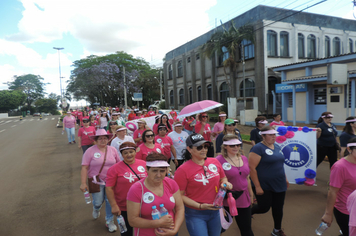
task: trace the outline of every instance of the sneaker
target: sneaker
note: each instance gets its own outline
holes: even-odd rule
[[[117,226],[115,225],[114,220],[112,220],[108,223],[106,223],[106,227],[108,227],[108,231],[111,232],[111,233],[116,231],[117,230]]]
[[[68,144],[72,144],[70,141]]]
[[[99,218],[100,214],[100,210],[97,210],[93,209],[92,215],[94,219],[95,219]]]
[[[274,236],[286,236],[282,229],[279,230],[273,229],[272,233],[270,233]]]
[[[77,141],[73,141],[74,145],[76,142]]]

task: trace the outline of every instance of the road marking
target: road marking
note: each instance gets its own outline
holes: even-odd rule
[[[12,126],[11,127],[11,128],[16,126],[18,125],[14,125]]]
[[[6,123],[9,123],[13,121],[10,120],[8,121],[4,122]]]
[[[54,120],[56,118],[51,118],[51,120]]]
[[[48,120],[48,118],[43,119],[46,120]]]
[[[0,121],[0,123],[3,123],[5,121]]]
[[[5,130],[0,130],[0,133],[4,132],[6,130],[4,129]]]
[[[15,120],[14,123],[18,122],[20,120]]]
[[[33,121],[33,119],[30,119],[30,121]]]

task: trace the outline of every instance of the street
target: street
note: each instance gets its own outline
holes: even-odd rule
[[[27,117],[20,121],[16,119],[0,119],[0,159],[1,163],[0,168],[1,189],[0,200],[1,204],[0,219],[0,235],[9,236],[16,236],[25,235],[29,236],[56,235],[64,236],[69,235],[110,235],[105,226],[105,210],[101,209],[101,217],[97,220],[93,220],[91,215],[92,207],[85,204],[83,195],[79,188],[82,151],[75,145],[68,145],[66,134],[61,135],[61,129],[56,128],[58,116],[47,116],[40,121],[38,117]],[[288,189],[285,203],[283,224],[284,232],[289,236],[310,236],[315,235],[315,230],[318,226],[326,205],[327,185],[329,174],[329,164],[325,162],[318,167],[317,186],[312,187],[292,185]],[[265,214],[253,216],[252,225],[255,236],[269,236],[273,227],[271,211]],[[324,236],[336,236],[340,233],[335,221],[325,233]],[[225,234],[225,236],[240,235],[235,222]],[[178,235],[188,235],[184,222]],[[244,144],[244,152],[248,153],[251,145]],[[117,232],[111,235],[118,235],[121,233]]]

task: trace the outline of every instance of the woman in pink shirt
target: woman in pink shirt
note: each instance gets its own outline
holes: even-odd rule
[[[356,190],[354,190],[349,196],[347,200],[347,208],[349,212],[349,235],[352,235],[350,236],[356,235]]]
[[[184,207],[179,188],[176,182],[166,176],[169,165],[165,160],[166,158],[161,154],[155,153],[151,153],[147,158],[146,166],[147,170],[147,177],[133,184],[127,195],[127,211],[129,224],[134,227],[134,235],[137,236],[176,235],[184,219]],[[166,207],[168,214],[163,216],[159,219],[153,220],[151,214],[154,207],[159,211],[162,206]]]
[[[197,121],[195,127],[195,133],[197,133],[201,134],[204,138],[206,140],[210,142],[211,142],[211,128],[209,123],[209,118],[208,114],[204,112],[205,113],[200,113],[197,118]],[[207,155],[209,157],[214,157],[214,147],[212,144],[209,148]]]
[[[64,130],[66,131],[69,144],[76,143],[75,140],[75,135],[76,121],[75,117],[71,115],[71,112],[67,112],[67,114],[63,119],[63,132]]]
[[[89,136],[95,135],[96,133],[95,127],[91,126],[89,126],[89,120],[85,118],[82,119],[83,124],[83,128],[82,126],[78,131],[78,148],[81,148],[84,154],[87,149],[92,146],[93,146],[93,140],[89,138],[91,137]]]
[[[349,153],[346,157],[342,158],[333,165],[331,169],[330,178],[330,188],[328,193],[326,210],[321,220],[326,223],[330,226],[333,220],[333,214],[334,214],[336,221],[340,228],[344,236],[350,235],[349,232],[348,221],[349,223],[349,212],[346,205],[348,196],[356,189],[356,138],[353,138],[348,141],[347,148]]]
[[[236,135],[224,135],[221,151],[222,154],[217,156],[216,159],[220,162],[228,180],[233,186],[232,193],[236,201],[236,206],[238,211],[238,215],[234,217],[240,230],[241,236],[254,236],[251,227],[251,205],[253,202],[253,193],[249,176],[250,171],[247,157],[240,154],[240,148],[242,143]],[[224,206],[227,211],[229,211],[229,206],[226,199],[224,201]]]
[[[133,230],[128,221],[127,214],[127,206],[126,202],[127,194],[131,186],[136,182],[147,177],[146,167],[146,162],[139,160],[135,160],[136,150],[136,145],[131,142],[123,142],[119,147],[120,152],[123,158],[123,161],[116,164],[109,168],[107,175],[106,183],[106,187],[107,197],[109,201],[112,208],[112,213],[117,216],[122,215],[125,220],[127,228],[127,232],[121,234],[121,236],[132,236]]]
[[[185,205],[185,215],[187,228],[190,235],[195,236],[205,235],[212,236],[220,236],[221,230],[221,225],[220,221],[219,208],[214,207],[213,203],[219,188],[224,188],[225,184],[227,189],[232,189],[232,184],[227,179],[223,169],[219,161],[214,158],[207,158],[207,152],[209,147],[212,143],[204,139],[203,135],[194,133],[190,135],[186,140],[187,149],[184,155],[186,162],[176,170],[174,179],[177,183],[181,192],[183,201]]]
[[[133,136],[135,143],[136,141],[137,146],[141,145],[144,142],[142,141],[143,137],[142,136],[144,131],[146,130],[146,124],[145,120],[141,119],[137,121],[138,127],[138,129],[134,131]]]
[[[168,131],[167,134],[171,132],[172,132],[172,127],[169,121],[169,119],[167,115],[165,114],[163,114],[160,118],[159,126],[160,125],[162,124],[166,126]],[[158,130],[154,130],[155,133],[158,134]]]
[[[225,112],[224,113],[223,111],[219,113],[219,115],[218,122],[214,125],[212,135],[213,137],[217,137],[224,129],[224,123],[226,119],[227,116]]]
[[[138,159],[146,161],[146,159],[147,155],[153,152],[160,153],[162,153],[162,150],[160,145],[154,142],[154,136],[155,136],[152,130],[145,130],[142,135],[142,139],[143,143],[137,148],[136,159]]]
[[[191,123],[195,120],[193,116],[189,116],[189,117],[184,118],[182,124],[184,128],[184,131],[188,133],[189,135],[193,133],[194,125],[195,127],[194,123]]]
[[[274,120],[270,123],[270,126],[276,127],[274,126],[285,126],[284,122],[282,121],[281,120],[281,115],[279,114],[274,114],[273,117]]]
[[[163,155],[166,156],[167,160],[167,163],[171,164],[170,163],[171,157],[173,154],[174,160],[178,159],[176,157],[176,151],[173,145],[173,141],[172,141],[171,137],[167,136],[167,129],[165,125],[160,125],[158,126],[158,130],[159,134],[155,137],[155,143],[157,143],[160,145],[163,152]],[[175,160],[176,165],[178,164],[177,160],[176,162]]]
[[[100,186],[100,192],[92,192],[93,206],[93,210],[92,215],[95,220],[100,216],[100,210],[104,202],[106,202],[105,207],[106,215],[105,219],[109,232],[113,232],[117,230],[117,228],[114,222],[114,217],[111,211],[111,207],[108,201],[105,190],[105,183],[108,169],[116,163],[120,162],[119,154],[115,148],[107,145],[109,138],[112,136],[103,129],[98,129],[95,135],[89,137],[94,140],[96,144],[85,151],[82,159],[81,180],[80,190],[83,192],[87,191],[91,192],[87,184],[87,178],[94,178],[93,183],[95,179]]]

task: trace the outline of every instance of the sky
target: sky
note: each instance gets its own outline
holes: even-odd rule
[[[143,58],[152,65],[158,67],[162,66],[164,57],[166,53],[183,44],[209,31],[222,22],[226,22],[258,5],[264,5],[288,9],[301,10],[322,0],[256,0],[252,1],[238,0],[182,0],[178,1],[168,0],[53,0],[0,0],[0,90],[7,89],[6,82],[13,80],[14,75],[18,76],[28,74],[40,75],[46,84],[46,94],[53,93],[60,94],[59,61],[61,66],[62,90],[66,88],[66,82],[70,76],[73,62],[91,55],[104,55],[124,51],[134,56]],[[304,11],[307,12],[339,17],[355,20],[351,0],[329,0]],[[72,101],[70,105],[85,105],[85,101]],[[52,47],[65,48],[58,52]]]

